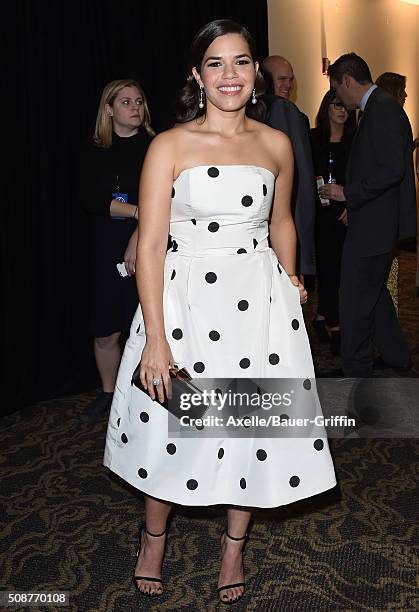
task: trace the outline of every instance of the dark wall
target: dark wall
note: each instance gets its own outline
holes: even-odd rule
[[[179,0],[159,3],[140,0],[15,0],[2,6],[1,39],[3,93],[2,97],[3,151],[6,155],[2,170],[2,248],[4,257],[3,280],[2,352],[7,363],[1,413],[7,414],[30,402],[93,388],[99,384],[92,353],[92,342],[88,330],[88,294],[89,280],[87,270],[88,235],[86,219],[78,206],[75,190],[75,170],[80,143],[92,133],[99,99],[104,84],[115,78],[136,77],[147,92],[154,128],[159,132],[171,124],[174,93],[184,82],[189,45],[196,30],[211,19],[232,18],[246,26],[254,34],[261,60],[268,54],[266,0],[247,2],[240,0]]]

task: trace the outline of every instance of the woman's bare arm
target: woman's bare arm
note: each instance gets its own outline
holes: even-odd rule
[[[169,226],[174,163],[173,140],[169,132],[154,138],[148,150],[141,174],[139,196],[139,231],[135,269],[139,296],[145,324],[146,343],[141,360],[141,379],[144,386],[148,388],[150,395],[154,400],[153,378],[160,378],[164,381],[166,390],[170,387],[169,374],[169,364],[173,365],[173,359],[165,334],[163,308],[163,291],[164,263],[166,255]],[[160,401],[164,400],[162,384],[156,388]]]
[[[292,147],[288,137],[282,133],[277,133],[272,141],[275,146],[275,157],[279,170],[275,185],[275,192],[270,225],[270,236],[272,248],[275,252],[280,263],[287,273],[292,283],[299,288],[301,303],[305,303],[307,299],[307,292],[296,275],[296,258],[297,236],[291,210],[291,198],[293,182],[294,158]]]
[[[271,244],[282,266],[289,275],[295,275],[296,257],[296,232],[294,223],[291,212],[291,196],[293,180],[293,174],[294,160],[292,148],[289,139],[283,134],[278,132],[275,139],[275,157],[279,170],[275,185],[275,193],[271,217],[270,228],[269,227]]]

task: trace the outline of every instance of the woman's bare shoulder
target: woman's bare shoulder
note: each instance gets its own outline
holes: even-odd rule
[[[280,130],[271,127],[259,121],[253,120],[252,125],[253,129],[257,130],[260,137],[267,142],[271,142],[273,140],[275,144],[274,146],[281,145],[287,147],[289,140],[288,136]]]
[[[193,126],[194,122],[190,122],[183,124],[177,124],[173,127],[159,134],[153,138],[151,145],[154,149],[158,149],[159,151],[174,150],[185,142],[185,139],[194,135],[196,131]]]

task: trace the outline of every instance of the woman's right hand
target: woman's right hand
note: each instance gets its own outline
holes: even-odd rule
[[[140,364],[140,380],[145,390],[147,390],[152,400],[156,399],[156,392],[158,400],[162,403],[165,398],[165,392],[168,399],[172,398],[172,390],[169,372],[169,368],[174,366],[174,361],[170,347],[165,337],[148,338],[143,351]],[[161,384],[153,385],[153,379],[159,379]]]

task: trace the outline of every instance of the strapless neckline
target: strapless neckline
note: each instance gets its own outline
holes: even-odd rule
[[[200,165],[188,167],[183,169],[173,181],[173,185],[177,182],[182,175],[188,171],[191,171],[195,169],[208,168],[216,167],[217,168],[252,168],[265,171],[273,177],[274,181],[276,178],[273,172],[265,167],[251,164],[210,164],[204,165],[202,164]]]

